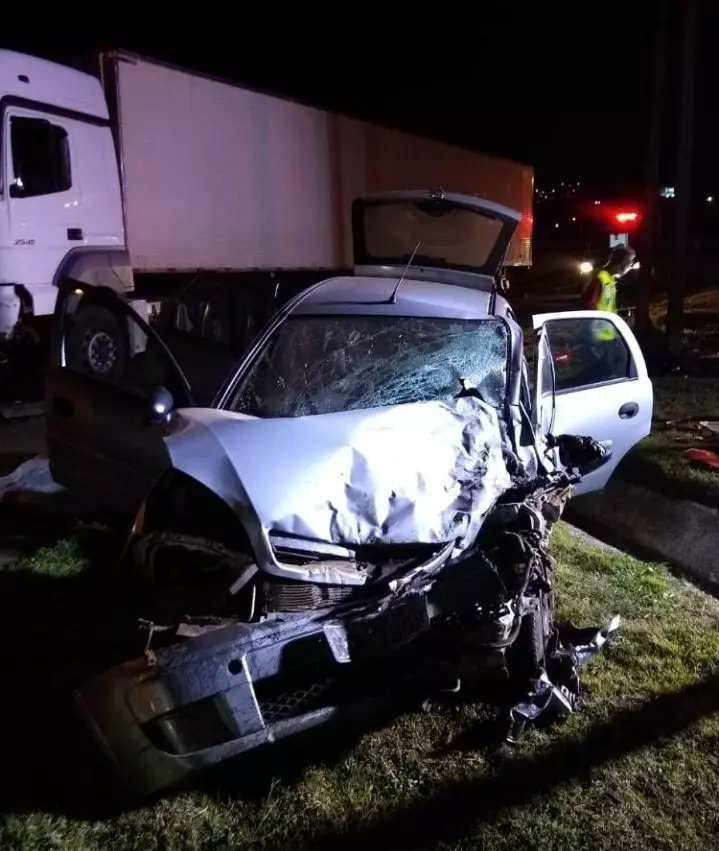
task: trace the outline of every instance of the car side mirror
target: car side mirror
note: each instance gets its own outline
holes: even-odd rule
[[[169,421],[174,405],[174,399],[170,391],[161,385],[154,392],[151,399],[148,421],[149,425],[162,425]]]
[[[583,477],[601,468],[611,460],[614,455],[610,444],[596,442],[596,453],[594,458],[588,459],[579,468],[579,474]]]
[[[560,462],[565,468],[577,471],[582,477],[591,473],[608,463],[612,457],[612,449],[610,444],[600,442],[589,437],[570,435],[561,435],[557,436],[549,435],[548,445],[552,448],[558,448]]]
[[[22,198],[26,197],[26,188],[21,178],[17,177],[9,181],[8,186],[8,193],[11,198]]]

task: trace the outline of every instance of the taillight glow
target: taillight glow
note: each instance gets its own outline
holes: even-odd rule
[[[638,219],[638,212],[621,212],[614,215],[618,223],[624,224],[634,222]]]

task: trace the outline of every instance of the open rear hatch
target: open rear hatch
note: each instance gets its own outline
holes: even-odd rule
[[[420,191],[389,192],[354,200],[352,207],[352,224],[354,263],[358,273],[367,274],[397,273],[397,268],[404,268],[411,262],[412,268],[421,267],[473,274],[494,279],[499,273],[522,214],[507,207],[473,196],[446,193],[440,189],[434,192]]]

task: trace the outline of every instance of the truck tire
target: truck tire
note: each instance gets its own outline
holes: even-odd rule
[[[68,366],[82,373],[111,382],[119,380],[125,369],[128,358],[128,344],[126,332],[118,318],[108,309],[100,305],[93,305],[79,311],[73,319],[73,323],[67,339],[66,352]]]

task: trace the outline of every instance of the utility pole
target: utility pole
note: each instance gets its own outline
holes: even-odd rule
[[[681,58],[681,85],[678,120],[679,140],[677,155],[677,185],[674,256],[669,284],[667,322],[668,347],[670,352],[677,354],[681,347],[684,322],[684,307],[688,262],[688,243],[691,202],[691,161],[693,141],[694,107],[694,92],[696,57],[698,0],[682,0],[683,20],[683,40]]]
[[[656,283],[657,248],[660,228],[660,204],[659,193],[661,142],[663,131],[664,105],[667,95],[666,88],[668,53],[669,0],[661,0],[656,4],[657,12],[653,59],[650,109],[645,178],[645,197],[640,250],[640,284],[636,309],[635,326],[640,338],[649,331],[651,295]]]

